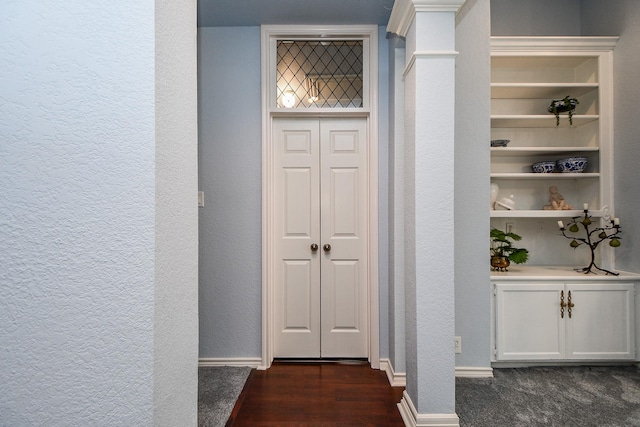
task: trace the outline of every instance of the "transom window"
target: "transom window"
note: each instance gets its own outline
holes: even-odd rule
[[[363,89],[363,40],[338,40],[334,39],[310,40],[283,40],[276,40],[276,104],[278,108],[364,108]]]

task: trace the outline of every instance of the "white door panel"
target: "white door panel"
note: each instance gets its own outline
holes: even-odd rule
[[[287,119],[274,119],[273,128],[275,189],[273,196],[276,208],[274,270],[275,285],[274,290],[274,357],[368,357],[368,294],[367,235],[368,231],[367,149],[366,119]],[[312,243],[319,245],[316,252],[311,250]],[[329,244],[332,249],[324,251],[323,246]]]
[[[362,119],[337,119],[329,122],[321,122],[321,179],[322,209],[321,222],[322,244],[331,244],[331,251],[323,253],[323,261],[321,266],[322,284],[321,322],[322,340],[322,356],[327,357],[366,357],[368,342],[367,321],[367,291],[366,238],[368,226],[366,216],[368,201],[366,164],[367,154],[366,121]]]
[[[320,297],[320,270],[319,253],[310,251],[311,243],[319,242],[320,236],[318,141],[317,120],[297,120],[293,121],[275,121],[273,130],[275,187],[273,197],[277,213],[274,223],[274,237],[276,242],[274,302],[276,309],[274,315],[274,357],[320,357],[320,315],[318,302]]]

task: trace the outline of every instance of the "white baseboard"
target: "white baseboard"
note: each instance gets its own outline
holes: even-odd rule
[[[458,378],[491,378],[494,376],[492,367],[455,367],[455,376]]]
[[[201,367],[231,366],[236,367],[245,367],[256,368],[260,367],[262,362],[261,358],[199,358],[198,366]]]
[[[459,427],[459,419],[456,413],[448,414],[418,414],[409,396],[405,390],[402,400],[398,405],[398,407],[406,427]]]
[[[490,367],[455,367],[455,377],[460,378],[493,378],[493,369]],[[390,385],[395,387],[397,386],[406,387],[406,373],[394,371],[393,365],[390,360],[385,358],[386,359],[380,359],[380,369],[386,372]]]
[[[394,371],[393,365],[390,360],[385,358],[380,358],[380,369],[386,372],[390,385],[394,387],[406,387],[406,373],[398,373]]]

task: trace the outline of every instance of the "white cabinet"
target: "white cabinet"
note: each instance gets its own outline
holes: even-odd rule
[[[634,282],[603,282],[578,283],[543,280],[528,280],[520,282],[494,282],[495,326],[495,361],[531,361],[550,360],[557,361],[580,360],[635,360],[634,307]]]

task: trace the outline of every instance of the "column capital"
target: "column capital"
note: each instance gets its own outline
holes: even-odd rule
[[[408,30],[415,17],[416,12],[451,12],[456,13],[467,0],[396,0],[394,4],[390,18],[387,27],[387,32],[396,34],[404,38]]]

